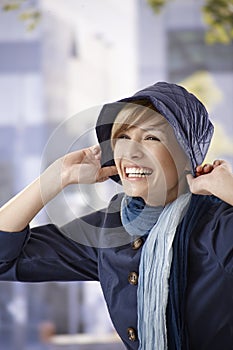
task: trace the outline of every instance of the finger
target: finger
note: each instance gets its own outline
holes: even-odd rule
[[[203,175],[204,171],[203,173],[203,166],[199,166],[196,168],[195,177],[199,177],[199,176]]]
[[[99,181],[96,182],[100,182],[98,183],[106,181],[110,178],[108,177],[104,177],[97,180]]]
[[[99,169],[97,177],[97,181],[99,181],[99,179],[108,178],[111,176],[119,174],[118,173],[116,166],[110,166],[108,167],[104,167],[100,169]]]
[[[87,156],[89,156],[91,158],[99,160],[101,156],[101,150],[99,145],[96,145],[92,146],[86,149]]]
[[[230,172],[232,172],[232,166],[228,161],[222,160],[216,160],[215,163],[217,165],[213,167],[215,168],[220,167],[220,166],[226,169]]]
[[[205,174],[210,173],[213,169],[213,165],[211,164],[205,164],[203,167],[203,173]]]
[[[98,147],[93,146],[85,149],[83,149],[83,151],[84,155],[81,163],[85,164],[89,164],[92,163],[97,165],[99,163],[101,156],[100,149],[99,151]],[[99,166],[100,168],[100,163]]]
[[[195,175],[197,177],[201,176],[203,173],[201,172],[196,172]]]
[[[198,165],[196,168],[196,172],[199,173],[201,173],[203,169],[203,166],[202,165]]]
[[[221,160],[215,160],[213,163],[213,167],[215,168],[223,163],[222,162]]]
[[[101,152],[101,149],[99,145],[93,145],[95,146],[91,146],[90,149],[93,155],[94,154],[95,155]]]
[[[203,166],[201,165],[197,166],[196,169],[196,175],[198,178],[198,176],[210,173],[213,169],[213,165],[211,164],[204,164]]]

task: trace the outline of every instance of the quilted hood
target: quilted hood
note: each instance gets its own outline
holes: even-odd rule
[[[192,169],[194,175],[196,166],[203,162],[211,141],[214,129],[212,124],[209,119],[208,112],[204,106],[194,95],[190,93],[183,87],[176,84],[164,82],[159,82],[137,92],[132,96],[113,103],[105,104],[102,109],[97,120],[96,129],[97,137],[102,150],[102,166],[114,165],[113,155],[110,140],[112,125],[119,111],[124,107],[126,103],[142,100],[149,100],[157,110],[172,126],[179,143],[191,161]],[[118,175],[112,177],[113,180],[119,182],[120,180]]]

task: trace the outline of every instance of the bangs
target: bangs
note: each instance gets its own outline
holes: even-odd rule
[[[133,126],[139,126],[143,123],[153,120],[158,116],[162,116],[154,107],[149,101],[137,101],[130,103],[126,104],[117,115],[112,128],[111,135],[111,144],[113,149],[115,145],[115,141],[121,133],[126,131]]]

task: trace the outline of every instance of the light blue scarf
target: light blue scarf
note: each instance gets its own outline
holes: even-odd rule
[[[148,237],[142,249],[139,270],[139,276],[137,300],[138,302],[138,335],[140,343],[139,350],[163,350],[167,349],[166,309],[168,298],[168,284],[172,259],[172,245],[176,230],[184,215],[188,206],[192,194],[189,193],[179,196],[174,202],[168,204],[164,207],[152,207],[145,205],[141,199],[137,198],[132,198],[125,196],[122,201],[121,210],[122,223],[129,234],[139,236],[149,233]]]

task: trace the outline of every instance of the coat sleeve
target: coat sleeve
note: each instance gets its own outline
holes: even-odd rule
[[[31,229],[28,226],[24,231],[13,233],[0,231],[0,280],[20,281],[29,282],[54,281],[73,281],[98,280],[98,245],[96,244],[100,230],[103,213],[96,212],[85,217],[77,219],[60,228],[52,224],[40,226]]]

